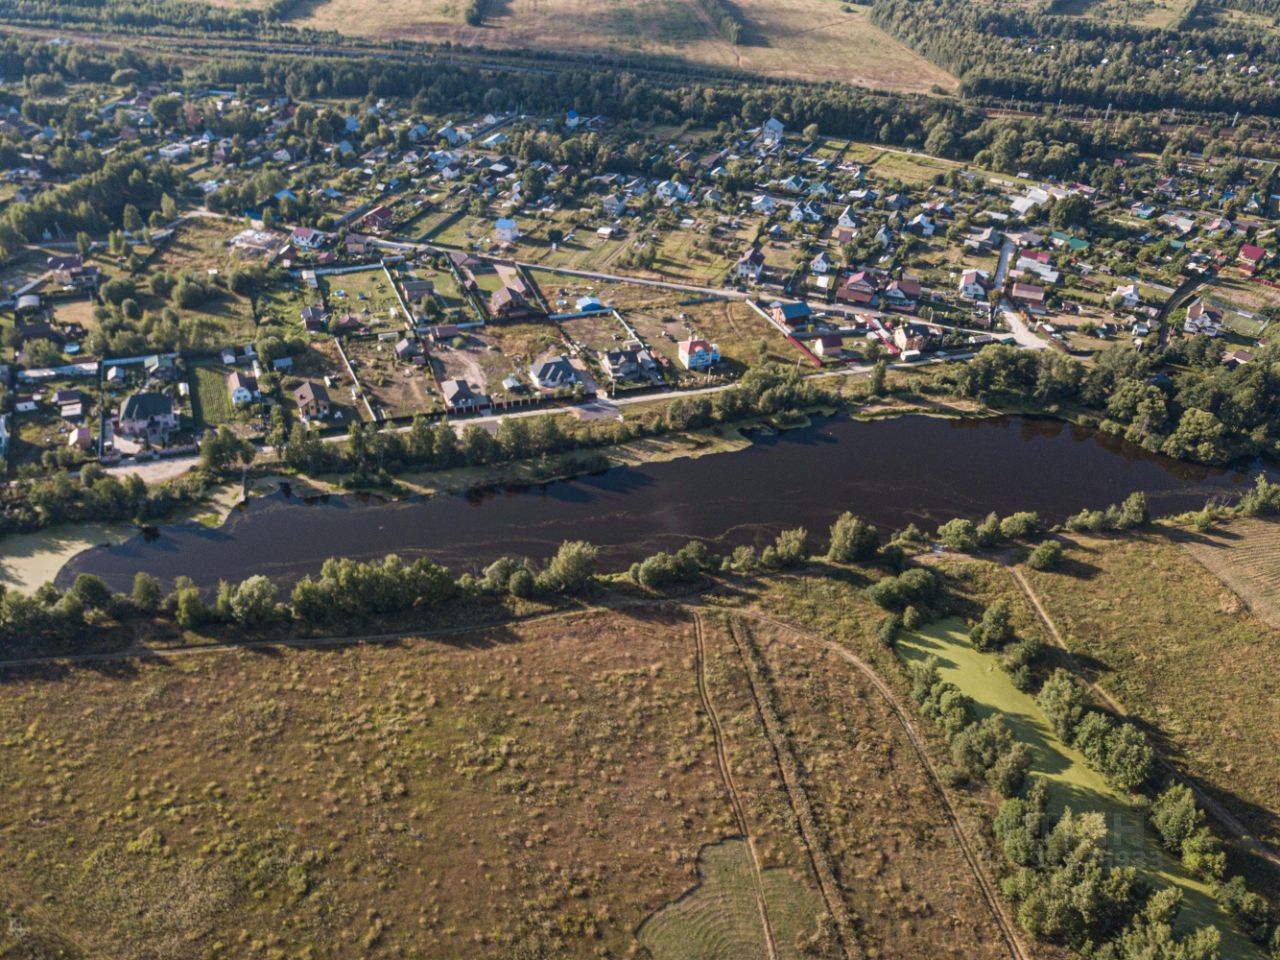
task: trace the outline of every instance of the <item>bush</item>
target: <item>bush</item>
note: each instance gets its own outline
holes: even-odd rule
[[[131,599],[137,609],[145,613],[153,613],[159,610],[163,600],[163,593],[159,580],[155,577],[143,571],[138,571],[135,576],[131,593]]]
[[[960,552],[970,552],[976,549],[978,545],[976,528],[972,521],[960,517],[947,522],[938,528],[937,537],[942,544],[948,549]]]
[[[807,532],[803,527],[782,531],[778,536],[773,547],[774,566],[783,568],[796,566],[807,560],[809,556],[808,539]]]
[[[261,575],[255,575],[243,581],[236,587],[230,600],[231,613],[236,623],[245,626],[257,626],[268,622],[277,615],[278,588],[270,579]]]
[[[1028,565],[1033,569],[1039,571],[1046,571],[1054,569],[1060,564],[1064,552],[1061,542],[1056,540],[1045,540],[1032,550],[1028,558]]]
[[[1044,528],[1038,513],[1025,511],[1015,513],[1003,519],[1000,525],[1001,534],[1004,538],[1014,540],[1028,540],[1039,534]]]
[[[902,620],[895,614],[887,617],[882,620],[877,630],[877,637],[882,644],[887,647],[893,647],[899,632],[903,625]]]
[[[533,595],[535,588],[535,578],[529,569],[521,568],[513,573],[507,583],[508,592],[514,597],[522,599],[527,599]]]

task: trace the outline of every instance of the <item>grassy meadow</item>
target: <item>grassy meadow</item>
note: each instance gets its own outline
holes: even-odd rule
[[[1164,754],[1195,778],[1268,843],[1280,843],[1280,822],[1274,800],[1280,793],[1280,759],[1273,747],[1280,737],[1280,640],[1274,630],[1252,615],[1239,596],[1206,569],[1172,535],[1154,534],[1121,538],[1074,537],[1066,542],[1067,563],[1061,572],[1024,572],[1089,677],[1097,682],[1150,728]],[[1190,535],[1190,550],[1199,555],[1214,538]],[[1257,575],[1234,561],[1222,565],[1244,577]],[[1273,535],[1275,525],[1239,528]],[[1215,539],[1234,542],[1234,524]]]

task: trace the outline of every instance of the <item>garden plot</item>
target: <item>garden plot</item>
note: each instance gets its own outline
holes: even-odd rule
[[[453,379],[464,380],[474,388],[496,400],[507,398],[512,395],[503,385],[503,381],[514,373],[524,382],[528,381],[527,374],[503,350],[498,337],[493,336],[494,327],[463,331],[450,341],[432,346],[430,355],[436,377],[441,381]]]
[[[331,337],[316,338],[311,341],[304,352],[294,356],[292,368],[281,377],[282,401],[285,407],[296,415],[296,405],[292,392],[307,381],[324,385],[330,399],[331,414],[330,423],[341,424],[360,419],[363,404],[357,404],[353,392],[355,385],[340,357],[337,344]]]
[[[398,359],[394,352],[396,340],[366,337],[344,340],[344,348],[354,368],[362,389],[372,407],[381,411],[386,418],[397,418],[435,412],[442,410],[442,401],[430,383],[430,373],[426,364],[416,364]]]
[[[321,278],[322,287],[325,291],[325,298],[331,312],[338,316],[352,314],[367,318],[370,326],[390,325],[404,327],[406,320],[398,298],[386,273],[380,266],[366,271],[329,275]]]

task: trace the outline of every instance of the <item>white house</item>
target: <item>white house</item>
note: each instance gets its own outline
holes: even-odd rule
[[[496,241],[504,243],[515,243],[518,239],[520,235],[519,229],[516,221],[512,218],[501,218],[496,221],[494,234]]]
[[[767,215],[772,214],[776,208],[776,202],[772,197],[762,194],[754,197],[751,202],[751,209],[756,212],[763,213]]]
[[[680,362],[689,370],[705,370],[720,360],[720,353],[717,346],[701,338],[691,338],[678,344],[678,353]]]
[[[1137,283],[1132,283],[1126,285],[1118,286],[1113,292],[1112,297],[1119,299],[1121,306],[1125,309],[1136,309],[1141,303],[1141,296]]]
[[[234,407],[242,407],[252,402],[258,395],[257,383],[254,377],[237,371],[233,371],[227,375],[227,387],[230,400]]]
[[[785,128],[782,122],[775,117],[770,117],[763,125],[761,129],[761,138],[764,143],[769,144],[775,144],[779,142],[783,139]]]
[[[750,279],[758,282],[764,265],[764,256],[758,248],[753,246],[744,251],[737,262],[737,275],[739,279]]]

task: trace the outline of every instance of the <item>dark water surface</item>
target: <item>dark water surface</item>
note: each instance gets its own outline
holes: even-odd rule
[[[956,421],[916,416],[870,423],[835,417],[802,429],[762,438],[742,452],[610,470],[598,475],[523,489],[395,502],[346,496],[307,502],[282,494],[254,500],[215,531],[192,524],[161,528],[159,535],[86,551],[66,566],[58,578],[64,584],[82,571],[100,575],[115,589],[128,590],[135,572],[144,569],[167,583],[184,574],[203,586],[263,573],[285,584],[317,570],[327,556],[375,559],[393,551],[409,559],[424,555],[459,569],[479,566],[502,554],[546,557],[565,539],[585,539],[600,547],[605,568],[614,568],[697,537],[718,551],[742,544],[762,545],[783,527],[805,526],[819,540],[837,514],[849,509],[889,532],[913,522],[928,530],[957,515],[978,519],[990,511],[1035,510],[1054,522],[1085,507],[1100,508],[1138,490],[1146,491],[1156,514],[1200,507],[1207,499],[1237,496],[1257,471],[1211,469],[1152,455],[1121,440],[1056,421],[1020,418]]]

